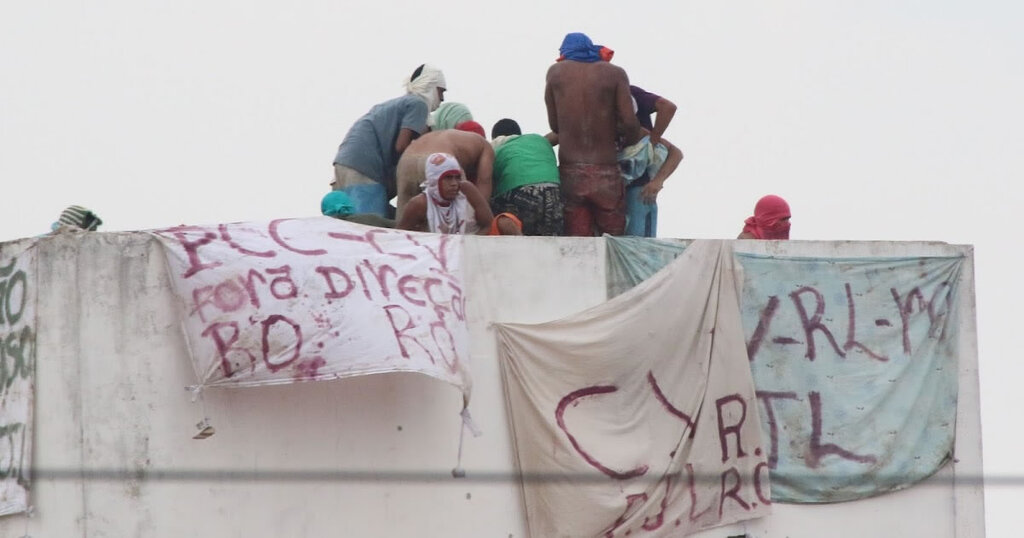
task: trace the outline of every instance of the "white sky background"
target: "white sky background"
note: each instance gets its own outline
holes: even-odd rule
[[[547,1],[485,2],[308,1],[285,7],[285,2],[112,0],[95,2],[3,2],[0,16],[0,241],[47,232],[62,208],[74,202],[96,210],[109,231],[316,215],[331,176],[334,151],[350,125],[373,105],[402,93],[400,83],[423,61],[439,66],[448,79],[447,99],[467,104],[487,131],[500,117],[514,117],[527,131],[546,132],[543,80],[565,32],[581,31],[616,51],[614,62],[627,70],[633,83],[673,100],[680,108],[666,136],[684,150],[685,159],[660,196],[661,237],[734,238],[760,195],[775,192],[791,202],[794,240],[934,240],[975,245],[984,442],[986,475],[1024,477],[1019,451],[1024,368],[1015,336],[1022,297],[1018,276],[1024,260],[1010,233],[1019,226],[1012,215],[1024,205],[1024,4],[1013,1],[919,1],[627,2],[599,0],[572,4]],[[1018,505],[1024,486],[987,487],[988,534],[1001,537],[1022,523]]]

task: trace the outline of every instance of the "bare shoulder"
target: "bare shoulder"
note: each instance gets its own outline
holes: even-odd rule
[[[482,137],[475,133],[467,133],[472,135],[474,139],[472,143],[475,150],[478,155],[483,155],[489,152],[493,152],[493,148],[490,143],[486,138]]]
[[[420,148],[429,147],[436,138],[438,133],[437,131],[430,131],[418,137],[412,141],[407,149],[402,155],[413,155],[419,153]]]
[[[603,67],[609,74],[609,76],[612,76],[616,78],[621,78],[625,80],[629,80],[626,71],[621,67],[617,65],[607,62],[599,62]]]
[[[406,206],[405,213],[414,215],[418,213],[425,214],[426,206],[426,196],[424,193],[420,193],[410,199]]]
[[[421,193],[411,198],[403,209],[399,220],[395,227],[399,229],[421,231],[425,229],[424,227],[427,219],[426,212],[426,195]]]
[[[477,186],[472,182],[467,180],[463,180],[459,183],[461,192],[471,199],[475,196],[478,197],[483,197],[479,190]]]
[[[553,63],[549,68],[547,72],[546,78],[549,84],[554,80],[556,80],[565,67],[565,65],[561,63]]]

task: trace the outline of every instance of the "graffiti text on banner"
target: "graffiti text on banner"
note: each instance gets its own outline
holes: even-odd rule
[[[713,428],[717,441],[716,450],[720,452],[721,470],[710,476],[705,472],[699,475],[692,463],[686,463],[679,473],[660,475],[654,488],[661,496],[658,513],[645,517],[639,528],[622,528],[651,498],[647,492],[624,493],[625,509],[605,533],[605,537],[637,535],[707,524],[708,519],[720,518],[728,508],[751,513],[760,505],[767,506],[771,504],[767,462],[760,461],[755,464],[752,473],[747,473],[746,458],[764,459],[759,436],[743,435],[745,421],[757,419],[753,408],[748,410],[747,400],[739,393],[731,393],[706,399],[714,404],[714,410],[707,420],[691,416],[669,401],[653,372],[647,371],[646,397],[657,401],[668,416],[682,425],[681,436],[693,441],[697,433],[697,421],[704,428]],[[602,447],[586,445],[575,436],[566,421],[566,411],[590,399],[618,392],[620,388],[614,385],[599,385],[584,388],[568,394],[559,401],[555,414],[557,426],[569,440],[573,449],[587,464],[610,478],[623,481],[647,476],[671,464],[679,448],[675,446],[664,454],[664,459],[637,465],[630,469],[615,470],[595,456]],[[673,506],[674,517],[670,516],[669,500],[682,506]]]
[[[29,271],[31,255],[24,253],[6,259],[0,258],[0,498],[5,499],[0,505],[0,516],[27,510],[28,481],[27,468],[30,451],[31,433],[30,429],[35,353],[34,309],[35,301]]]
[[[412,233],[360,226],[331,219],[281,219],[266,223],[242,223],[210,227],[184,226],[155,232],[168,250],[172,277],[187,306],[186,318],[195,357],[205,384],[255,385],[340,377],[396,370],[423,372],[466,388],[462,370],[468,341],[459,260],[459,242],[447,236]]]
[[[773,495],[776,500],[795,502],[823,502],[854,499],[905,486],[932,474],[948,458],[953,436],[956,395],[956,363],[955,324],[951,319],[961,258],[844,261],[799,259],[774,259],[740,256],[746,275],[742,302],[748,350],[769,445],[769,462],[773,472]],[[915,413],[915,420],[907,421],[908,413]]]

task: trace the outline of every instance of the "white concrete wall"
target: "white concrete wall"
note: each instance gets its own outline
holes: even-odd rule
[[[473,416],[485,433],[479,438],[466,437],[462,455],[467,478],[451,478],[458,451],[460,395],[457,389],[422,375],[394,374],[278,387],[210,390],[195,404],[184,387],[195,382],[159,245],[141,232],[54,236],[38,242],[38,340],[32,494],[33,514],[0,518],[0,538],[32,537],[319,537],[323,536],[526,537],[520,490],[516,482],[503,393],[490,321],[541,322],[573,313],[605,300],[604,247],[602,239],[470,238],[465,251],[468,310],[472,338]],[[920,243],[830,243],[792,242],[779,245],[744,241],[735,243],[739,250],[839,256],[967,254],[961,309],[963,347],[956,461],[930,480],[908,490],[858,502],[810,506],[775,504],[772,517],[700,533],[703,538],[746,534],[758,538],[927,536],[960,538],[984,536],[981,484],[955,482],[957,476],[980,477],[981,445],[974,315],[973,265],[970,248]],[[195,422],[208,415],[218,432],[207,440],[192,440]],[[148,473],[145,478],[120,475],[121,471]]]

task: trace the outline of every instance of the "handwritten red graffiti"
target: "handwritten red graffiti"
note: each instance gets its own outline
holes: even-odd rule
[[[369,316],[375,308],[384,324],[393,334],[396,353],[407,360],[415,355],[445,367],[451,374],[459,371],[461,361],[453,327],[465,323],[465,299],[458,280],[449,269],[452,240],[441,237],[431,243],[420,241],[410,232],[370,228],[356,232],[294,227],[290,219],[278,219],[264,226],[222,224],[214,228],[183,226],[157,231],[181,252],[184,270],[179,274],[186,284],[217,269],[218,282],[205,281],[186,290],[192,296],[188,314],[201,322],[200,336],[212,345],[224,377],[232,377],[242,370],[252,372],[261,362],[272,373],[289,368],[298,380],[318,376],[327,363],[320,353],[325,333],[339,335],[329,330],[347,318],[345,303],[355,296],[370,302],[356,307]],[[306,297],[334,307],[309,313],[313,325],[306,327],[283,308]],[[229,248],[241,259],[254,260],[244,273],[224,274],[224,248]],[[299,274],[283,257],[294,261],[297,256],[316,260]],[[316,346],[310,347],[308,334],[317,334]]]
[[[811,286],[802,286],[788,294],[803,333],[799,335],[778,335],[771,338],[772,343],[783,345],[804,344],[804,357],[809,361],[814,361],[820,354],[817,337],[823,338],[829,349],[840,358],[846,358],[851,350],[857,350],[870,359],[881,362],[888,362],[891,358],[884,353],[871,349],[857,338],[857,320],[856,295],[850,283],[844,283],[846,317],[845,338],[840,346],[836,331],[826,323],[826,301],[821,291]],[[927,299],[920,287],[914,287],[904,295],[894,288],[890,289],[897,315],[901,323],[903,352],[909,356],[913,351],[910,339],[910,326],[916,314],[925,313],[928,318],[930,336],[941,339],[945,337],[945,319],[951,307],[951,288],[948,282],[941,282]],[[780,311],[781,303],[779,296],[768,296],[765,306],[760,310],[758,322],[747,344],[748,359],[754,362],[768,337],[772,321]],[[890,319],[878,318],[873,325],[877,327],[891,327]]]
[[[685,464],[689,505],[688,517],[691,524],[715,512],[720,521],[727,504],[732,503],[744,511],[754,510],[759,502],[770,505],[766,489],[760,482],[767,479],[768,463],[762,462],[754,471],[751,484],[744,484],[742,476],[734,465],[720,472],[720,488],[713,502],[700,502],[693,464]],[[603,533],[608,538],[655,531],[669,524],[682,525],[682,519],[670,521],[666,512],[671,504],[678,500],[675,484],[679,475],[670,473],[661,476],[652,491],[660,494],[655,513],[644,516],[642,520],[636,521],[651,499],[648,493],[625,494],[623,511]],[[614,480],[629,480],[648,474],[650,464],[641,464],[631,469],[616,470],[602,462],[595,454],[596,447],[585,447],[567,424],[565,415],[569,408],[579,406],[589,398],[603,397],[617,392],[619,387],[612,385],[595,385],[576,390],[563,397],[556,406],[554,416],[556,423],[576,453],[589,465]],[[740,434],[743,425],[747,418],[747,403],[739,394],[728,394],[715,400],[718,434],[723,457],[722,463],[747,457],[749,453]],[[682,423],[681,442],[684,437],[692,439],[696,431],[695,419],[670,402],[653,373],[648,371],[647,380],[651,394],[663,409]],[[754,499],[743,498],[743,492],[752,487]],[[668,456],[673,459],[677,453],[674,449]],[[760,457],[761,451],[758,447],[754,454]]]
[[[368,245],[377,253],[399,259],[414,260],[426,256],[437,262],[439,274],[450,274],[450,250],[456,239],[446,236],[439,237],[437,248],[418,240],[414,235],[404,231],[375,228],[368,228],[365,232],[355,233],[331,231],[311,233],[306,229],[296,232],[288,233],[288,223],[296,219],[279,219],[271,221],[264,229],[223,224],[215,228],[195,226],[180,226],[154,231],[158,235],[170,239],[179,246],[186,258],[188,266],[181,277],[187,279],[203,271],[222,266],[223,261],[203,259],[203,248],[221,242],[244,257],[273,258],[285,251],[307,257],[328,258],[338,249],[333,245],[339,243],[362,243]],[[270,243],[276,248],[257,250],[244,245],[259,244],[265,248]],[[381,241],[385,236],[389,241]]]
[[[824,426],[822,418],[822,403],[820,393],[813,391],[809,391],[807,399],[811,421],[811,433],[807,440],[805,463],[809,468],[818,468],[826,456],[834,456],[851,461],[867,464],[874,464],[877,460],[876,456],[858,454],[843,448],[837,444],[821,442],[823,436]],[[799,398],[795,392],[756,391],[763,412],[763,422],[768,425],[770,443],[768,462],[771,469],[777,468],[780,425],[778,423],[775,406],[782,402],[789,400],[799,402]],[[789,442],[798,442],[802,439],[797,437]]]

